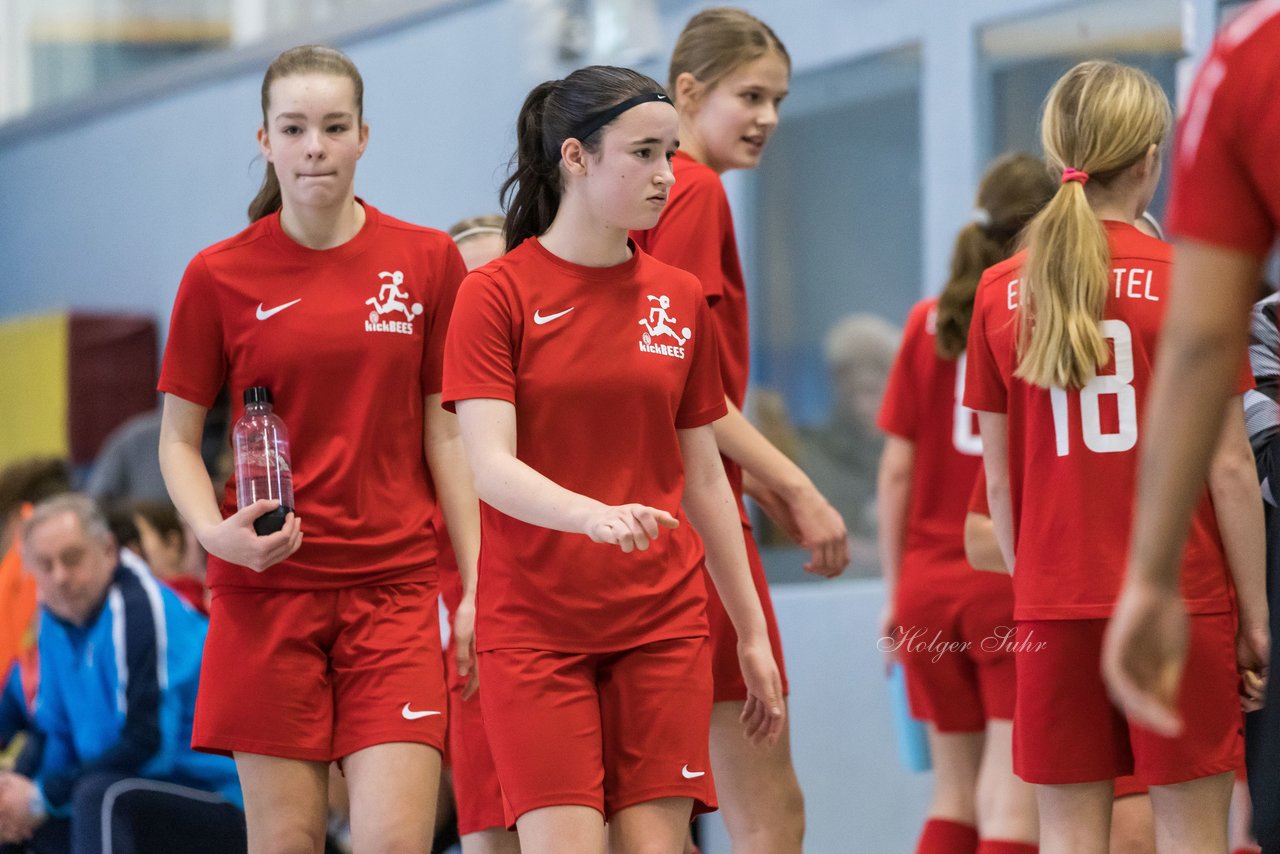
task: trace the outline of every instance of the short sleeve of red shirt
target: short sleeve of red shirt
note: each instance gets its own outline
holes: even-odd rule
[[[1280,103],[1274,95],[1280,88],[1280,12],[1274,4],[1257,3],[1224,29],[1194,83],[1186,113],[1179,125],[1169,222],[1171,232],[1177,236],[1262,257],[1268,252],[1280,227],[1280,171],[1275,168],[1276,141],[1280,139]]]
[[[989,327],[990,313],[987,309],[990,300],[1004,296],[993,283],[1004,277],[995,274],[999,267],[985,273],[978,288],[967,346],[964,405],[976,411],[1002,413],[1007,411],[1008,401],[1008,392],[993,350]]]
[[[189,264],[181,281],[171,315],[169,332],[162,367],[160,387],[179,397],[206,408],[212,405],[226,378],[227,365],[223,347],[223,331],[221,325],[221,313],[216,304],[216,294],[203,255],[197,255]]]
[[[918,402],[921,396],[920,382],[914,372],[918,348],[932,345],[931,337],[923,332],[932,301],[926,301],[914,307],[908,318],[902,340],[902,344],[892,366],[877,423],[881,430],[911,441],[915,441],[919,416]]]
[[[496,399],[515,403],[515,380],[513,312],[510,295],[504,293],[497,283],[483,272],[473,272],[467,275],[458,293],[445,345],[444,390],[446,408],[453,411],[457,400],[480,398]]]
[[[451,323],[451,317],[459,285],[467,274],[465,264],[455,245],[451,242],[441,254],[441,268],[438,279],[443,286],[432,289],[430,293],[435,302],[429,309],[423,352],[422,373],[422,389],[424,397],[442,392],[443,364],[447,333]]]
[[[984,516],[990,516],[989,502],[987,496],[987,486],[984,467],[979,467],[977,476],[969,499],[968,512],[974,514]]]
[[[702,332],[695,344],[688,378],[675,421],[676,429],[690,429],[708,424],[727,414],[727,406],[721,378],[716,337],[716,326],[712,319],[710,310],[705,300],[699,300],[697,326]]]

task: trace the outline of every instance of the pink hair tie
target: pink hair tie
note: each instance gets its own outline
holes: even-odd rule
[[[1075,181],[1083,185],[1087,183],[1089,176],[1086,172],[1069,167],[1064,169],[1061,180],[1063,184]]]

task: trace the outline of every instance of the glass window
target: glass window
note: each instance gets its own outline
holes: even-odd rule
[[[1135,66],[1151,74],[1163,87],[1171,103],[1176,103],[1177,67],[1183,55],[1179,5],[1110,0],[997,25],[984,30],[981,40],[984,61],[989,72],[989,121],[984,125],[989,136],[983,149],[990,159],[1004,152],[1018,150],[1042,154],[1039,137],[1039,119],[1043,103],[1054,82],[1076,63],[1090,59],[1108,59]],[[1159,220],[1166,204],[1169,172],[1166,168],[1150,209]]]
[[[795,76],[777,136],[749,185],[753,222],[747,226],[753,307],[753,396],[750,415],[792,454],[844,517],[855,541],[854,575],[877,575],[873,492],[882,439],[874,423],[902,321],[921,293],[920,87],[918,50],[906,49]],[[798,579],[798,553],[767,562],[771,573]],[[766,544],[786,541],[764,523],[759,532]]]

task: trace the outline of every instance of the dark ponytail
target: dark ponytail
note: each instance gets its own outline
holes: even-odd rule
[[[265,170],[264,179],[260,188],[250,204],[247,211],[250,222],[254,222],[279,210],[282,206],[282,198],[280,185],[273,163],[267,162]]]
[[[1057,187],[1045,163],[1029,154],[1013,153],[1000,156],[987,170],[980,183],[973,220],[958,233],[952,253],[949,278],[939,298],[936,319],[936,350],[945,359],[957,359],[966,348],[977,287],[984,270],[1010,257],[1017,250],[1019,238],[1025,226],[1051,199]]]
[[[538,85],[530,92],[521,108],[517,125],[517,145],[511,173],[501,187],[500,195],[506,215],[504,238],[508,252],[529,237],[543,232],[550,225],[557,211],[562,187],[558,168],[559,154],[548,150],[543,119],[546,103],[559,81],[548,81]]]
[[[264,76],[261,88],[261,102],[264,130],[268,130],[271,84],[277,79],[290,76],[315,73],[346,77],[353,82],[357,124],[363,124],[363,80],[354,63],[338,49],[319,45],[302,45],[285,50],[269,66]],[[261,187],[249,206],[247,211],[250,222],[254,222],[279,210],[282,205],[281,189],[274,165],[268,162]]]
[[[565,139],[585,121],[635,96],[665,91],[655,80],[629,69],[607,66],[591,66],[574,71],[563,80],[542,82],[530,92],[521,109],[517,122],[517,146],[511,161],[511,172],[501,187],[500,196],[506,215],[505,240],[508,252],[530,237],[542,234],[549,228],[557,213],[563,189],[563,180],[560,170],[560,149]],[[597,149],[606,124],[579,140],[589,153]]]

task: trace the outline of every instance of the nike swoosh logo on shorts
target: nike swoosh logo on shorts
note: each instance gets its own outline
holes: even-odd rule
[[[443,712],[430,710],[418,711],[411,711],[409,703],[406,703],[402,710],[402,716],[407,720],[415,720],[430,716],[440,715]]]
[[[290,302],[285,303],[268,310],[264,310],[263,304],[260,303],[256,311],[256,316],[259,321],[265,320],[282,311],[300,302],[301,297]]]
[[[536,310],[534,314],[534,322],[538,325],[543,325],[559,318],[574,310],[574,306],[567,309],[550,315],[541,315],[540,310]]]
[[[687,764],[682,767],[682,776],[687,779],[694,779],[705,775],[705,771],[694,772],[690,771]]]

